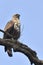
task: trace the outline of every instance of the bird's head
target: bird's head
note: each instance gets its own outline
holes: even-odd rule
[[[17,24],[21,22],[19,21],[20,17],[20,14],[15,14],[14,16],[13,14],[12,21],[12,22]]]
[[[16,14],[12,16],[14,17],[12,18],[18,18],[19,19],[20,18],[20,14]]]

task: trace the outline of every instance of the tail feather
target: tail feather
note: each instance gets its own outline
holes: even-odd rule
[[[12,49],[10,47],[6,47],[5,45],[4,49],[6,53],[7,51],[8,56],[11,57],[12,57]]]
[[[11,50],[7,49],[8,56],[12,57],[12,50],[10,49]]]

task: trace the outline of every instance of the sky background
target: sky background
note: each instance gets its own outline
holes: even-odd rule
[[[31,48],[36,51],[39,58],[40,59],[42,59],[43,61],[43,0],[0,0],[0,29],[2,29],[3,30],[6,24],[12,17],[12,15],[16,14],[17,13],[21,15],[20,19],[21,23],[21,36],[19,40],[23,43],[30,47]],[[18,52],[14,53],[16,52],[13,52],[13,57],[11,58],[7,55],[8,54],[4,52],[4,47],[0,46],[0,65],[30,65],[30,63],[28,59],[24,54]],[[3,33],[0,32],[0,38],[4,37],[3,36]]]

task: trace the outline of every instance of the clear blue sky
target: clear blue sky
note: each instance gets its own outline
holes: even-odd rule
[[[4,28],[6,24],[11,18],[13,14],[18,13],[22,16],[20,18],[21,24],[21,38],[19,40],[31,48],[37,52],[39,58],[42,59],[43,59],[43,0],[0,0],[0,29],[4,29]],[[30,65],[30,62],[29,62],[27,57],[25,55],[21,53],[16,53],[18,52],[14,53],[13,51],[13,57],[11,58],[7,55],[8,54],[4,52],[4,47],[0,46],[0,65],[11,65],[9,64],[14,65]],[[1,39],[3,36],[3,35],[1,32],[0,35]]]

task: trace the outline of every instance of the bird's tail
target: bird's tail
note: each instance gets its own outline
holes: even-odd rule
[[[11,57],[12,57],[12,49],[9,47],[5,46],[4,49],[6,53],[7,51],[8,56]]]
[[[12,57],[12,49],[7,49],[8,56],[11,57]]]

